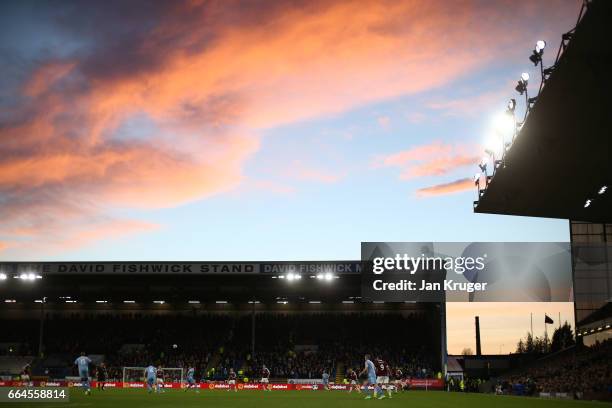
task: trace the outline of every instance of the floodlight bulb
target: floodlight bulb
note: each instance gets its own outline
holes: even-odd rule
[[[536,43],[535,49],[538,53],[539,52],[543,51],[546,45],[546,42],[543,40],[538,40]]]
[[[521,75],[521,79],[525,82],[529,82],[528,81],[530,77],[528,73],[527,72],[523,72]]]
[[[516,106],[516,100],[514,99],[510,99],[507,106],[508,110],[512,112],[515,110]]]

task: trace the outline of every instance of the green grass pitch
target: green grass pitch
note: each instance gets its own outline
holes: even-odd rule
[[[79,390],[71,390],[70,403],[4,403],[1,407],[29,407],[48,408],[75,407],[130,408],[181,407],[248,408],[260,407],[271,408],[289,407],[294,408],[351,408],[375,406],[389,408],[403,407],[416,408],[478,408],[482,407],[509,408],[539,408],[610,407],[610,403],[583,401],[559,400],[479,394],[450,393],[435,391],[411,391],[394,395],[393,399],[375,400],[364,400],[362,394],[349,393],[341,391],[241,391],[236,393],[224,391],[201,391],[198,395],[192,391],[169,390],[161,394],[147,394],[146,390],[122,389],[109,389],[105,391],[93,391],[91,396],[86,396]]]

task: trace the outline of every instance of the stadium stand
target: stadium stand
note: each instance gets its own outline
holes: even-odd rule
[[[340,366],[343,373],[346,367],[361,368],[364,353],[379,355],[393,366],[401,366],[407,375],[421,378],[431,375],[435,353],[427,347],[429,335],[425,319],[418,315],[374,313],[331,314],[325,313],[303,314],[286,314],[274,313],[257,315],[256,332],[256,355],[251,354],[251,315],[209,314],[191,316],[136,314],[124,315],[102,314],[76,314],[48,317],[46,323],[45,357],[34,362],[32,375],[59,377],[75,374],[74,357],[81,352],[103,355],[111,378],[121,378],[121,366],[143,366],[153,363],[168,367],[195,366],[199,379],[220,380],[227,378],[230,367],[249,378],[256,378],[263,364],[268,366],[274,379],[318,379],[325,368],[334,379]],[[38,320],[13,320],[15,330],[0,335],[0,341],[9,341],[19,345],[21,350],[33,350],[38,341]]]
[[[505,377],[500,380],[501,391],[507,394],[536,396],[563,393],[578,399],[609,399],[612,392],[612,341],[608,340],[590,347],[578,346],[550,356],[543,357],[527,368],[519,372]]]
[[[11,376],[18,375],[22,373],[24,367],[32,363],[33,357],[29,356],[0,356],[0,376]]]

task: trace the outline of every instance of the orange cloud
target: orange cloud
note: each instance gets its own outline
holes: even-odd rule
[[[456,169],[462,167],[477,164],[479,157],[473,154],[462,154],[460,153],[453,156],[437,158],[434,158],[427,162],[414,165],[406,169],[400,176],[401,179],[408,179],[427,176],[438,176],[446,174]]]
[[[472,180],[468,178],[464,178],[452,182],[440,184],[429,187],[418,189],[416,193],[418,197],[430,197],[435,196],[452,194],[462,192],[474,188],[474,184]]]
[[[465,145],[458,145],[445,144],[438,141],[429,144],[418,146],[382,157],[375,158],[373,165],[375,167],[398,167],[402,169],[400,178],[404,180],[420,177],[445,175],[459,168],[476,164],[480,158],[473,153],[479,151],[476,147]]]

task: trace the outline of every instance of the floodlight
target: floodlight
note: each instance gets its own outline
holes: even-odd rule
[[[515,110],[516,106],[516,101],[513,97],[512,99],[510,99],[507,105],[507,111],[505,111],[509,114],[513,114]]]
[[[522,79],[520,79],[517,84],[515,88],[516,91],[521,95],[523,95],[527,90],[527,82],[526,82]]]
[[[478,165],[482,172],[486,174],[488,159],[487,157],[483,157],[481,160],[480,164]]]
[[[556,67],[552,66],[547,68],[546,68],[542,70],[542,74],[546,80],[550,75],[551,75],[555,68]]]
[[[605,193],[608,187],[609,186],[603,185],[605,186],[602,186],[598,192],[599,195],[601,195]],[[1,275],[0,277],[1,279]]]
[[[521,75],[521,79],[527,84],[529,80],[530,77],[528,73],[527,72],[523,72]]]
[[[587,199],[584,205],[584,208],[588,208],[591,204],[593,202],[589,199]]]
[[[102,304],[107,303],[107,301],[105,300],[96,300],[95,303]]]
[[[331,281],[333,279],[333,275],[332,274],[328,272],[329,273],[325,273],[324,277],[326,281]]]
[[[324,279],[324,275],[321,273],[320,273],[316,275],[316,278],[320,280]]]
[[[502,133],[502,135],[505,135],[513,133],[515,129],[515,125],[514,121],[511,116],[500,113],[495,116],[493,124],[496,131]]]
[[[7,279],[7,275],[4,273],[0,273],[0,280],[5,280]]]
[[[286,278],[287,278],[288,281],[293,281],[295,279],[295,275],[293,273],[289,273]]]
[[[542,62],[542,58],[545,46],[546,46],[546,42],[544,40],[540,40],[538,41],[537,41],[534,49],[531,56],[529,57],[530,61],[534,63],[535,67],[536,66]]]

